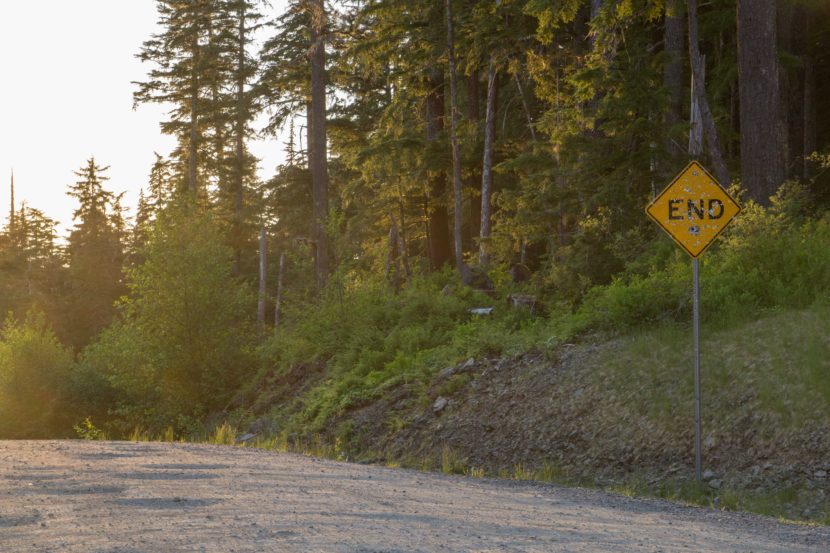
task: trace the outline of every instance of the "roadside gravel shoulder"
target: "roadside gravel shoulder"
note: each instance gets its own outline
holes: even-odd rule
[[[336,552],[449,551],[531,551],[546,552],[679,551],[830,552],[830,528],[783,524],[771,518],[685,506],[659,500],[633,499],[600,491],[526,482],[478,479],[346,463],[250,449],[190,444],[60,441],[0,442],[0,550],[14,552],[201,552],[332,551]]]

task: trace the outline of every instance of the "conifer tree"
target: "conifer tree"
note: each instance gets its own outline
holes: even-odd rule
[[[233,204],[234,220],[231,241],[234,252],[234,273],[238,274],[241,269],[242,259],[242,250],[245,242],[246,200],[255,178],[256,161],[250,154],[245,144],[252,133],[251,122],[260,109],[255,92],[250,86],[258,70],[258,60],[251,55],[252,33],[260,27],[261,15],[255,10],[257,2],[249,0],[236,0],[230,4],[236,26],[236,33],[232,42],[235,61],[232,74],[233,88],[232,102],[234,149],[232,176]]]
[[[462,236],[463,214],[462,176],[460,151],[458,136],[459,117],[458,96],[458,79],[456,66],[454,20],[452,5],[452,0],[445,0],[447,28],[447,53],[449,61],[451,125],[450,130],[450,137],[452,153],[452,163],[454,207],[453,242],[456,267],[460,274],[464,274],[465,265],[463,258]]]
[[[0,232],[0,308],[6,313],[13,313],[22,318],[31,310],[36,309],[48,316],[58,331],[62,331],[67,325],[61,312],[66,274],[63,251],[58,243],[57,222],[38,209],[30,207],[24,201],[19,208],[14,209],[14,226],[11,217],[6,228]]]
[[[151,169],[148,184],[148,193],[146,200],[149,218],[153,218],[158,212],[168,206],[173,199],[175,190],[175,180],[170,161],[157,153],[155,153],[156,159]]]
[[[67,194],[79,203],[73,214],[74,226],[69,236],[67,245],[69,292],[67,311],[75,322],[70,338],[71,343],[78,348],[84,345],[110,322],[114,314],[114,302],[124,291],[122,273],[124,258],[123,244],[124,222],[119,196],[104,188],[104,183],[109,179],[105,174],[109,167],[99,166],[92,157],[76,174],[78,180],[70,186]]]
[[[267,25],[274,31],[264,43],[258,56],[260,63],[260,73],[253,92],[267,108],[269,119],[264,131],[271,136],[278,136],[284,125],[292,123],[295,117],[303,115],[310,100],[310,67],[307,57],[309,41],[309,12],[303,8],[300,2],[293,1],[288,3],[286,10]]]
[[[309,13],[309,46],[308,55],[310,66],[310,108],[309,133],[310,157],[309,161],[312,183],[314,229],[313,236],[315,244],[315,270],[319,288],[324,286],[330,270],[329,243],[326,227],[329,205],[328,193],[329,181],[328,170],[326,85],[327,81],[326,71],[327,15],[324,0],[308,0],[306,7]]]
[[[153,64],[146,81],[134,83],[139,87],[134,94],[135,105],[152,102],[173,104],[170,119],[161,124],[162,132],[177,137],[178,145],[174,155],[179,164],[178,172],[188,191],[194,196],[204,192],[202,178],[204,172],[203,151],[206,147],[206,120],[215,115],[216,99],[210,97],[206,88],[206,76],[216,78],[218,50],[210,40],[221,20],[218,0],[191,0],[184,2],[169,0],[156,0],[162,31],[146,41],[137,57],[142,61]]]

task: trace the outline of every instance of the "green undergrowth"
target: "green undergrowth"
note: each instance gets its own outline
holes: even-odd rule
[[[830,299],[830,217],[802,218],[790,211],[791,204],[778,197],[768,210],[750,202],[714,246],[701,257],[701,316],[705,323],[725,327],[751,319],[760,312],[776,308],[799,308]],[[691,318],[691,263],[686,255],[666,239],[630,261],[627,269],[609,284],[593,288],[571,318],[570,325],[578,332],[589,328],[625,331],[668,322],[685,322]]]
[[[602,486],[595,483],[586,483],[591,487],[599,487],[629,497],[645,497],[656,498],[708,508],[747,512],[774,517],[784,522],[795,523],[808,523],[826,525],[830,524],[830,512],[818,513],[806,518],[800,515],[801,507],[798,497],[804,488],[797,484],[769,490],[753,490],[730,488],[714,490],[707,483],[684,479],[663,480],[657,483],[648,484],[643,476],[631,476],[623,482],[608,486]]]
[[[292,411],[290,420],[284,421],[294,432],[311,433],[323,430],[331,419],[380,398],[398,388],[406,388],[412,396],[422,396],[438,370],[469,357],[488,356],[512,356],[536,347],[555,347],[559,340],[551,331],[549,321],[524,309],[508,309],[505,298],[488,296],[463,286],[449,272],[415,279],[397,295],[384,283],[364,284],[346,294],[332,294],[315,309],[278,333],[264,349],[269,366],[251,388],[266,386],[265,397],[258,397],[256,401],[267,402],[267,394],[280,392],[280,380],[298,364],[321,364],[326,368],[320,382],[295,403],[277,407]],[[475,307],[495,307],[492,315],[480,316],[470,313]]]
[[[521,288],[509,284],[497,268],[492,273],[499,286],[496,294],[487,297],[460,284],[450,271],[412,279],[397,295],[385,281],[346,283],[344,277],[334,278],[326,296],[314,307],[303,304],[286,314],[287,324],[261,349],[266,366],[242,393],[254,412],[268,411],[284,431],[309,434],[323,431],[351,411],[402,390],[416,401],[427,401],[426,392],[440,369],[471,357],[512,357],[534,349],[555,356],[559,346],[567,342],[639,333],[656,327],[668,337],[682,335],[691,317],[691,265],[687,256],[663,239],[644,254],[631,260],[628,269],[607,285],[594,287],[579,305],[566,305],[543,295],[544,314],[507,306],[508,292],[541,293],[531,285]],[[701,297],[704,327],[710,331],[726,330],[775,310],[796,309],[830,302],[830,218],[806,218],[779,197],[771,208],[765,210],[751,203],[713,249],[703,257],[701,271]],[[779,344],[801,356],[818,356],[822,345],[793,339],[793,344]],[[299,367],[318,367],[317,375],[299,376],[304,384],[298,395],[286,376]],[[818,391],[830,388],[826,376],[821,371],[808,377]],[[495,307],[491,316],[477,316],[469,312],[474,307]],[[718,364],[723,369],[709,378],[728,378],[727,365]],[[704,355],[722,356],[710,346]],[[625,369],[614,374],[624,381]]]

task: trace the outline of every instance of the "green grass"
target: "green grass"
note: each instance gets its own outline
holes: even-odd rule
[[[830,424],[830,357],[826,353],[830,344],[830,306],[818,304],[806,309],[772,312],[758,320],[729,328],[702,328],[701,355],[703,425],[705,434],[730,428],[729,424],[752,411],[773,417],[776,428],[783,430],[801,427],[809,422]],[[590,372],[596,385],[612,391],[626,411],[643,414],[645,418],[669,432],[679,432],[689,419],[678,414],[692,412],[693,384],[691,333],[689,327],[671,325],[641,332],[623,340],[621,348],[605,351],[594,363],[596,369]]]
[[[236,443],[237,433],[237,429],[226,422],[216,427],[216,428],[206,442],[216,445],[233,445]]]
[[[465,459],[462,458],[456,451],[445,445],[442,449],[441,458],[441,471],[445,474],[456,474],[461,475],[465,474],[470,470]]]

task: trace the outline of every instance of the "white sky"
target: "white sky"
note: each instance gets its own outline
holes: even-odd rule
[[[108,188],[116,192],[127,191],[125,204],[134,208],[140,187],[145,185],[156,152],[168,154],[175,144],[172,138],[161,134],[158,123],[165,118],[167,109],[159,105],[143,105],[133,112],[132,105],[133,81],[143,80],[150,67],[135,58],[142,43],[157,31],[156,3],[150,0],[43,0],[35,5],[30,2],[4,1],[0,4],[0,20],[4,22],[0,41],[0,222],[5,223],[9,207],[9,175],[13,167],[15,175],[16,205],[23,200],[61,222],[65,228],[71,227],[74,201],[65,194],[67,185],[75,180],[74,172],[93,154],[100,165],[110,165]],[[269,177],[283,156],[282,139],[251,144],[251,150],[260,160],[260,176]],[[283,2],[272,2],[275,11]]]

